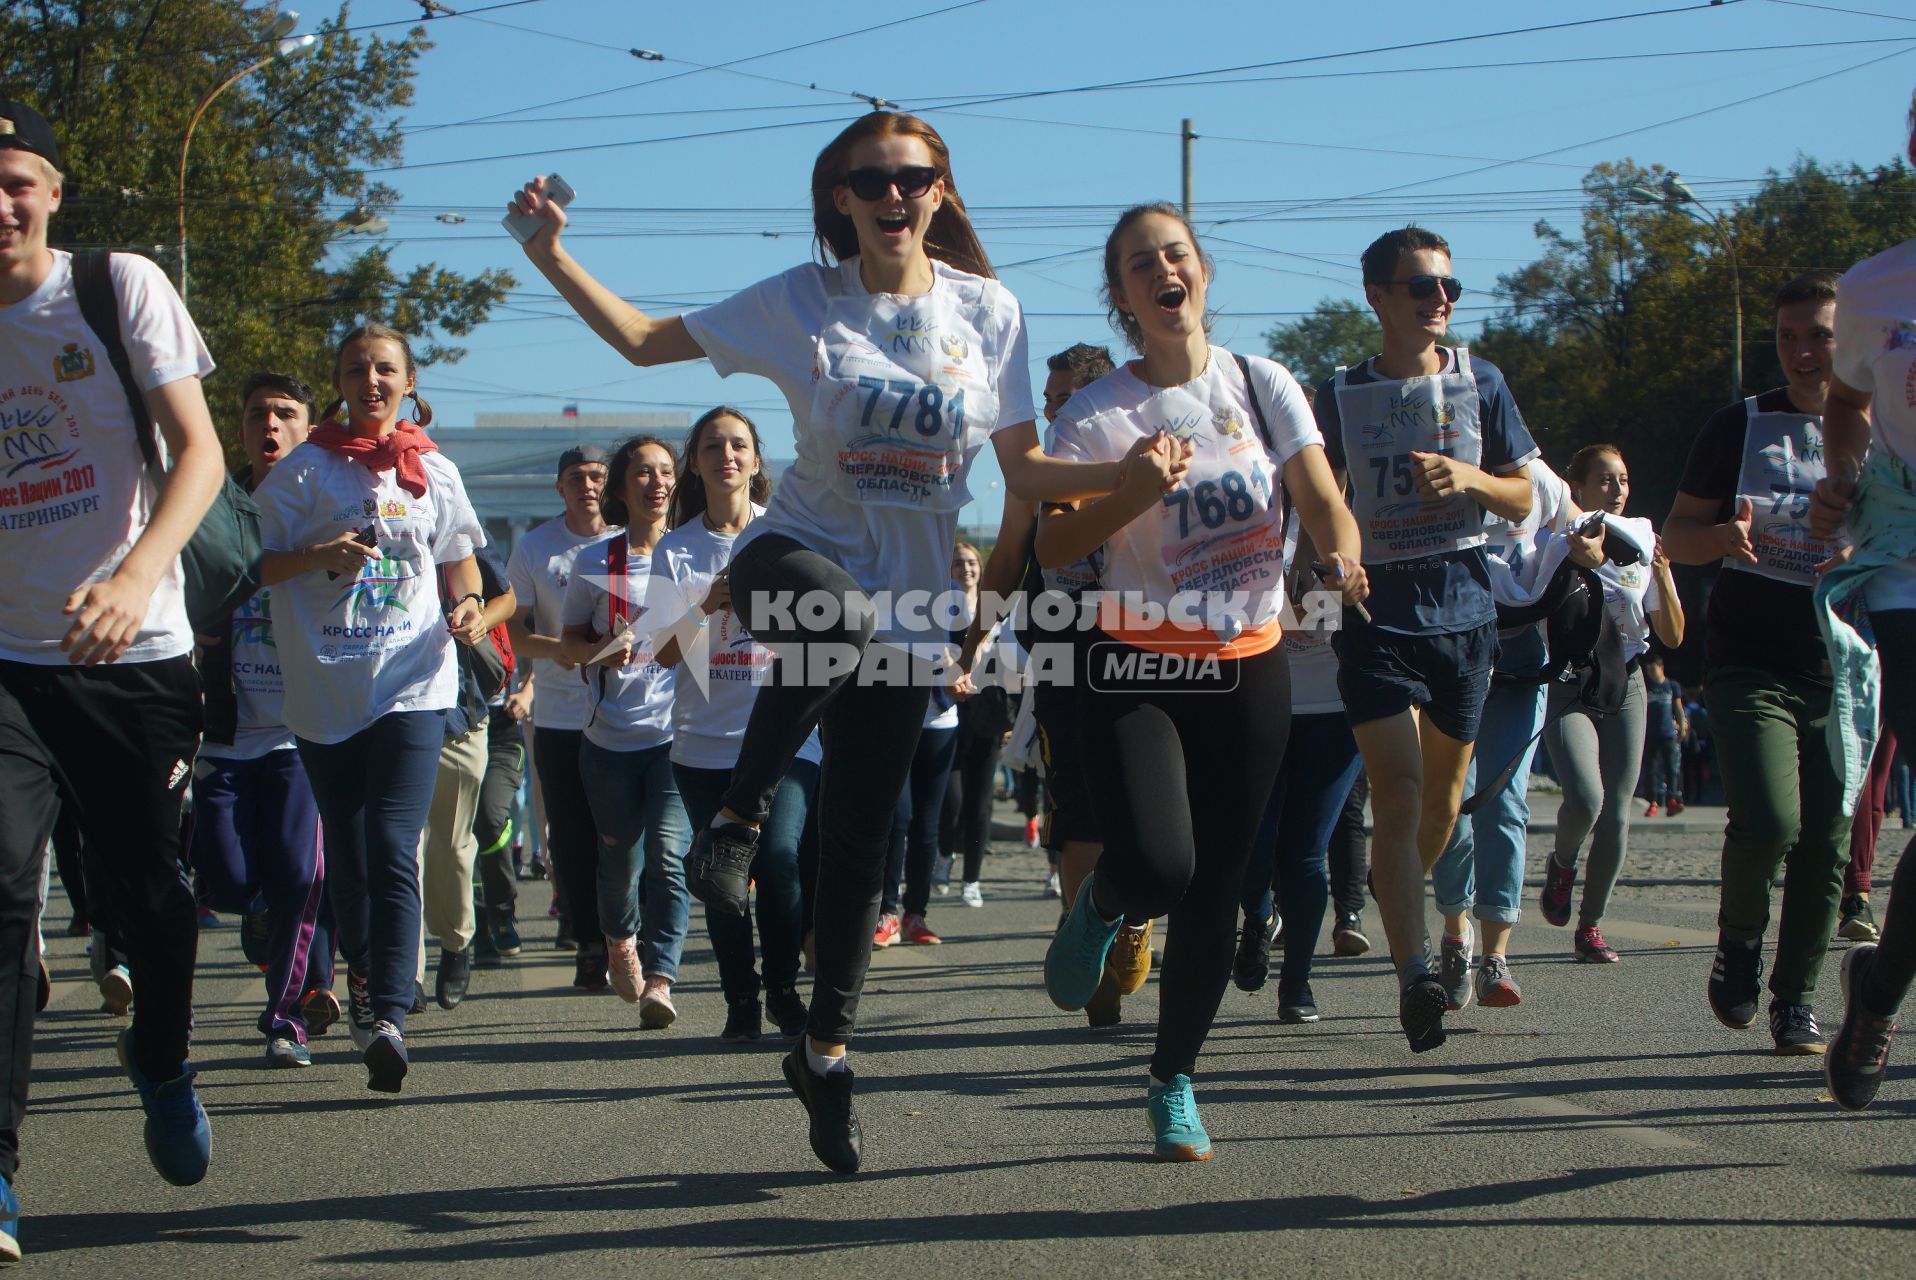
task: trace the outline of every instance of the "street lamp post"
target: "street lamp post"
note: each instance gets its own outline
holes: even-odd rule
[[[188,248],[186,225],[186,195],[188,155],[195,129],[206,110],[224,91],[239,80],[277,60],[295,58],[308,52],[318,44],[318,38],[311,34],[294,37],[290,34],[300,18],[296,12],[284,11],[277,16],[267,35],[274,43],[274,50],[270,55],[243,68],[226,79],[203,98],[191,116],[182,144],[178,178],[177,211],[177,245],[179,265],[179,289],[183,305],[188,299]]]
[[[1673,172],[1665,176],[1658,190],[1636,184],[1627,190],[1627,197],[1635,203],[1659,206],[1688,213],[1711,228],[1728,254],[1732,271],[1733,293],[1733,342],[1731,368],[1732,400],[1742,400],[1742,331],[1740,269],[1734,238],[1719,215],[1705,207],[1692,190]]]

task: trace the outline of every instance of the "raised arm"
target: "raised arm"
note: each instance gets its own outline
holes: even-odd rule
[[[546,198],[546,179],[541,175],[514,194],[508,211],[542,218],[546,225],[522,246],[528,258],[595,333],[632,364],[646,367],[703,358],[704,352],[692,338],[682,320],[676,317],[663,319],[646,315],[600,283],[563,248],[560,238],[567,221],[564,208]]]

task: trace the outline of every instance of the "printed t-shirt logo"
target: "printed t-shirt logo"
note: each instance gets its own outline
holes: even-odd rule
[[[55,359],[54,375],[57,382],[63,383],[74,382],[93,376],[95,371],[94,358],[90,348],[84,348],[76,341],[64,345],[61,352]]]
[[[408,509],[404,501],[388,500],[381,505],[379,514],[388,518],[404,518],[408,513]]]
[[[276,647],[272,631],[270,592],[262,591],[233,615],[232,639],[235,646],[247,643],[261,644]]]
[[[371,609],[395,608],[407,612],[401,593],[412,576],[402,573],[403,563],[382,553],[378,560],[369,562],[362,568],[358,577],[334,603],[334,610],[350,603],[355,608],[362,606]]]

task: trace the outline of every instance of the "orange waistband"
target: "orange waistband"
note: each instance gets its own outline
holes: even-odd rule
[[[1167,621],[1150,627],[1126,623],[1104,630],[1114,639],[1150,652],[1191,656],[1211,656],[1228,659],[1248,658],[1267,652],[1278,644],[1282,636],[1282,629],[1278,619],[1274,618],[1262,626],[1244,631],[1228,643],[1222,642],[1210,629],[1185,627]]]

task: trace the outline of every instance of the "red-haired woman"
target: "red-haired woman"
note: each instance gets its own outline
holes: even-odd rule
[[[523,246],[530,259],[590,326],[627,360],[642,367],[708,357],[722,377],[741,371],[769,378],[784,394],[794,415],[797,458],[762,516],[740,535],[729,575],[734,599],[751,635],[779,654],[778,672],[757,698],[723,805],[686,860],[690,889],[711,908],[743,915],[756,843],[788,764],[816,726],[829,762],[818,802],[821,851],[815,922],[817,975],[806,1040],[784,1061],[785,1076],[810,1113],[812,1149],[829,1168],[852,1173],[860,1163],[860,1136],[845,1055],[872,946],[892,807],[906,776],[929,696],[929,678],[911,678],[904,645],[945,642],[913,595],[944,590],[971,458],[991,437],[1013,493],[1043,501],[1096,496],[1115,487],[1120,465],[1075,466],[1044,457],[1037,445],[1021,308],[996,280],[959,197],[945,142],[928,123],[908,115],[876,111],[852,123],[819,153],[811,182],[814,225],[823,263],[802,264],[699,311],[665,319],[641,313],[593,279],[560,243],[566,217],[537,178],[513,196],[512,211],[546,222]],[[873,595],[897,602],[883,629],[874,620]],[[883,669],[854,679],[861,664]]]

